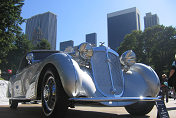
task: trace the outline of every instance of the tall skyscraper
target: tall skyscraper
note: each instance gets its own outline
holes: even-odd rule
[[[69,51],[69,48],[73,48],[74,44],[74,41],[70,40],[68,41],[60,42],[60,51],[65,51],[67,48]]]
[[[110,12],[107,16],[108,28],[108,46],[116,51],[120,45],[120,44],[123,40],[125,36],[125,35],[130,33],[134,30],[141,30],[140,21],[140,15],[139,11],[136,7],[132,7],[134,8],[131,8],[115,12],[111,13]]]
[[[92,33],[90,34],[86,34],[86,42],[90,43],[91,45],[96,47],[97,45],[97,34],[96,33]]]
[[[144,22],[145,28],[151,27],[157,25],[159,25],[159,16],[158,18],[157,14],[153,14],[153,16],[150,11],[148,14],[147,12],[145,17],[144,15]]]
[[[57,16],[54,14],[50,12],[46,12],[46,13],[36,15],[28,19],[27,18],[26,27],[26,34],[28,39],[32,41],[34,45],[40,41],[42,39],[47,39],[51,46],[51,50],[56,50],[56,41],[57,25]]]

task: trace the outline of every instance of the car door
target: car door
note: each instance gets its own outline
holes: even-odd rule
[[[22,60],[20,64],[19,68],[16,75],[15,76],[15,77],[12,81],[11,79],[12,88],[13,86],[12,92],[12,94],[13,92],[12,97],[19,98],[24,98],[25,96],[25,92],[23,88],[23,82],[24,78],[28,77],[26,75],[28,70],[28,66],[29,66],[28,62],[26,58],[26,55]]]
[[[25,73],[25,78],[21,78],[22,80],[22,86],[23,92],[26,98],[30,98],[35,95],[35,89],[36,91],[35,87],[37,76],[39,72],[38,71],[39,63],[41,62],[37,61],[39,62],[32,62],[32,64],[30,64],[27,68],[26,72]]]

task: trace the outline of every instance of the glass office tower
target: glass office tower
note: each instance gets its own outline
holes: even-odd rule
[[[68,48],[73,48],[74,44],[74,41],[70,40],[68,41],[60,42],[60,51],[64,51]]]
[[[90,43],[91,45],[96,47],[97,45],[97,34],[95,33],[89,33],[91,34],[86,34],[86,42]]]
[[[139,11],[136,7],[132,7],[134,8],[131,8],[115,12],[111,13],[110,12],[107,16],[108,28],[108,46],[116,51],[117,51],[117,50],[120,45],[120,44],[123,40],[125,36],[125,35],[130,33],[134,30],[141,30],[140,21],[140,15]]]
[[[26,34],[28,39],[32,41],[35,46],[41,39],[47,39],[51,46],[51,50],[56,50],[56,41],[57,25],[57,16],[54,14],[50,12],[46,12],[46,13],[36,15],[28,19],[27,18],[26,27]]]
[[[157,14],[153,14],[153,16],[150,11],[148,14],[147,12],[145,17],[144,15],[144,24],[145,28],[151,27],[157,25],[159,25],[159,16],[158,18]]]

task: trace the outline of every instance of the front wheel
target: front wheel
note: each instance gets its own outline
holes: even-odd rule
[[[62,117],[64,116],[68,108],[67,105],[67,100],[68,98],[62,86],[61,82],[57,73],[53,68],[51,68],[47,70],[44,76],[43,82],[42,85],[42,91],[41,95],[42,101],[42,105],[43,111],[45,116],[49,118]]]
[[[147,114],[152,110],[155,103],[153,101],[151,102],[140,101],[140,102],[135,103],[131,105],[125,106],[126,111],[132,115],[138,116],[142,116]]]

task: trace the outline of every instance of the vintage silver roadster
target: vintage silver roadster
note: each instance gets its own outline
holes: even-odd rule
[[[98,105],[115,106],[124,106],[129,113],[133,115],[145,115],[151,111],[155,103],[154,101],[159,99],[157,96],[159,92],[160,88],[160,82],[158,77],[154,70],[150,67],[144,64],[136,63],[136,58],[135,53],[131,50],[124,52],[121,56],[116,52],[111,49],[101,45],[98,47],[93,47],[88,43],[82,43],[70,53],[66,53],[57,51],[49,51],[41,50],[29,52],[22,60],[18,71],[16,75],[11,78],[9,82],[8,93],[10,108],[14,109],[17,108],[19,102],[26,102],[30,101],[41,100],[44,115],[47,117],[63,116],[67,112],[68,107],[73,107],[77,103],[87,104],[98,103]]]

